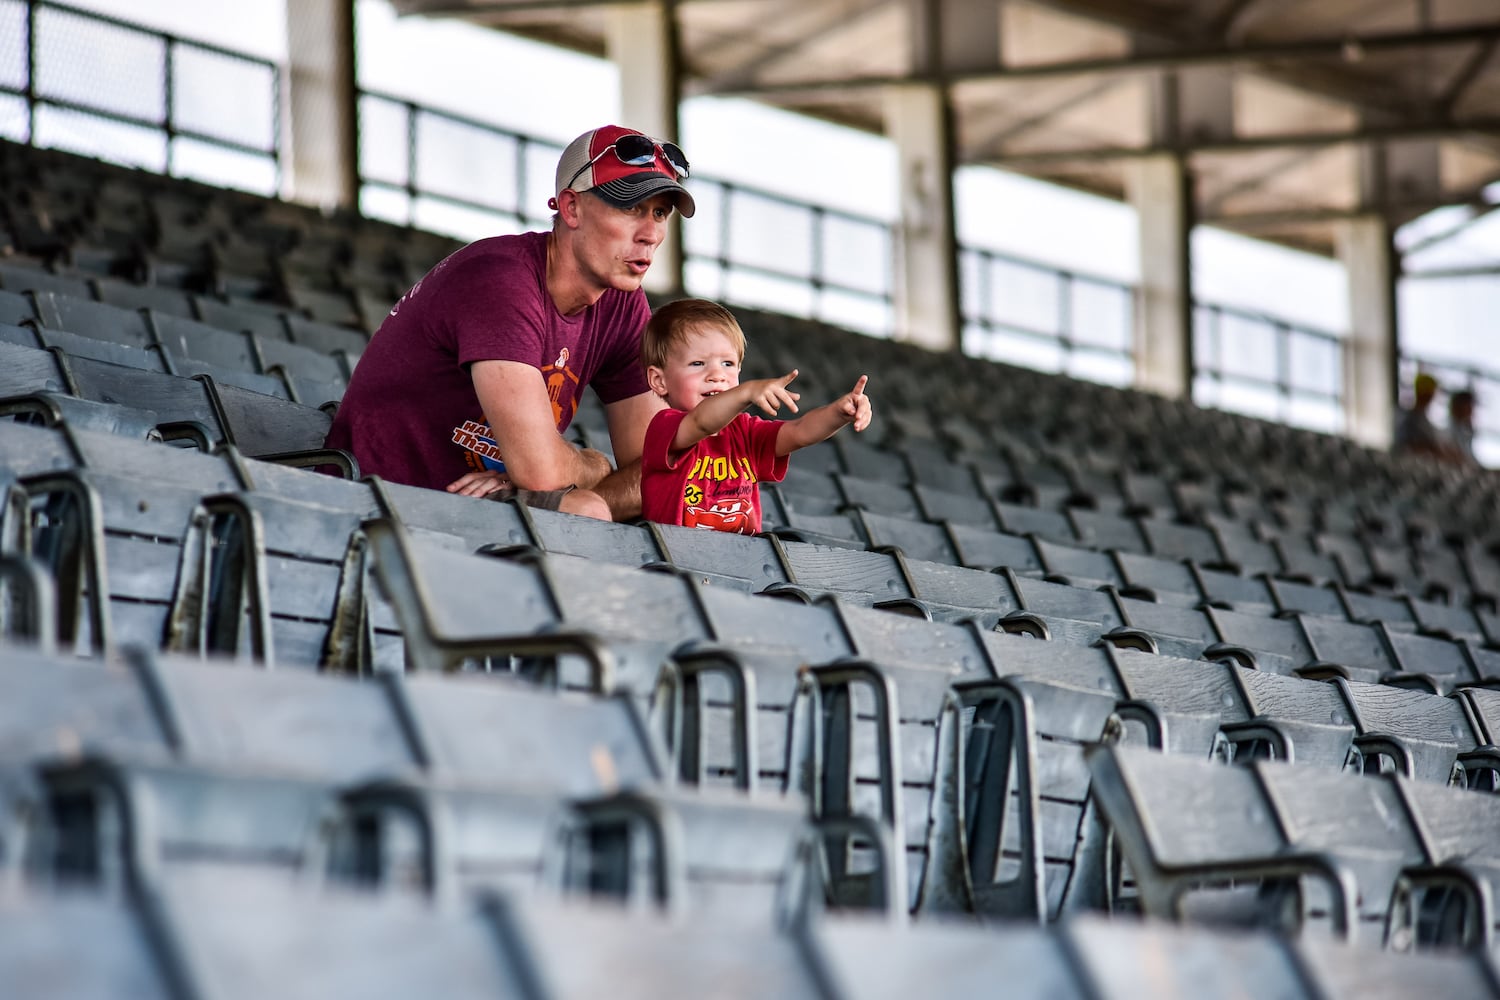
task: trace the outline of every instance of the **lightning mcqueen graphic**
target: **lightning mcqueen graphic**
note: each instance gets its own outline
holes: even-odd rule
[[[753,530],[750,522],[751,508],[749,501],[739,499],[719,502],[707,509],[695,506],[686,507],[684,518],[684,526],[737,533],[752,534]]]

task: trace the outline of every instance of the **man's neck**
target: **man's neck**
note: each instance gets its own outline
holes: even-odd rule
[[[570,253],[566,252],[556,230],[548,234],[546,258],[546,287],[555,307],[561,315],[570,316],[575,315],[592,305],[601,297],[604,289],[592,285],[587,281]]]

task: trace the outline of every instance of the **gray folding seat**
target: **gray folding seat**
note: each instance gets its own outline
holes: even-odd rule
[[[1065,679],[1069,673],[1104,669],[1101,660],[1070,662],[1102,651],[1073,649],[1068,655],[1048,656],[1054,644],[1012,638],[1008,648],[995,651],[994,668],[999,679],[956,685],[965,718],[963,808],[966,878],[977,913],[1043,922],[1073,910],[1099,907],[1105,900],[1104,838],[1089,800],[1089,779],[1082,747],[1102,738],[1116,711],[1116,693],[1093,686],[1074,686]]]
[[[1199,587],[1199,581],[1189,563],[1152,556],[1120,551],[1111,553],[1118,578],[1118,585],[1123,595],[1186,607],[1195,607],[1206,599]]]
[[[293,313],[286,313],[283,318],[288,332],[288,340],[330,355],[342,351],[352,365],[368,344],[368,337],[361,331],[316,320],[304,318]]]
[[[951,533],[944,524],[878,514],[860,510],[852,513],[871,549],[898,549],[908,558],[955,565],[959,562]]]
[[[1118,585],[1122,583],[1116,564],[1110,553],[1074,545],[1061,545],[1036,536],[1033,544],[1049,581],[1079,588],[1094,589],[1107,585]]]
[[[1108,589],[1088,589],[1008,574],[1021,609],[1001,619],[1000,626],[1005,631],[1076,644],[1091,645],[1101,640],[1156,651],[1155,641],[1143,632],[1128,627],[1116,596]]]
[[[1141,908],[1150,916],[1260,922],[1272,919],[1322,927],[1335,937],[1378,946],[1383,942],[1397,880],[1404,868],[1428,863],[1421,836],[1404,804],[1405,779],[1363,777],[1264,761],[1235,768],[1142,749],[1099,746],[1087,752],[1095,796],[1135,877]],[[1257,881],[1261,891],[1247,891]]]
[[[703,584],[727,587],[749,593],[761,592],[774,585],[792,582],[792,578],[784,547],[777,537],[766,534],[751,536],[646,522],[644,527],[652,536],[662,566],[691,574]]]
[[[315,893],[241,878],[217,883],[202,879],[171,879],[163,889],[161,911],[179,952],[193,955],[193,995],[242,1000],[270,996],[307,1000],[322,996],[439,995],[457,1000],[520,1000],[537,995],[524,945],[512,950],[500,943],[515,937],[473,906],[434,907],[425,901],[394,898],[373,900],[366,894]]]
[[[285,283],[286,292],[291,305],[317,322],[343,327],[364,325],[351,296],[346,292],[332,291],[310,287],[299,280]]]
[[[1015,535],[992,529],[949,522],[947,526],[959,564],[966,567],[988,570],[1009,569],[1018,574],[1040,576],[1044,571],[1031,539],[1022,535]]]
[[[262,373],[248,334],[223,330],[192,319],[147,309],[144,314],[156,340],[173,364],[173,374],[191,375],[211,369],[195,367],[195,363],[203,363],[215,370],[226,370],[249,374]]]
[[[835,479],[836,472],[827,472],[815,469],[805,469],[795,462],[789,466],[785,478],[774,486],[783,496],[787,504],[802,513],[826,515],[839,512],[846,503]]]
[[[934,523],[949,521],[991,529],[997,528],[990,499],[977,494],[963,494],[937,489],[920,481],[911,485],[911,491],[917,502],[921,519]]]
[[[1117,594],[1116,602],[1123,624],[1127,629],[1150,636],[1159,652],[1191,659],[1202,658],[1205,650],[1217,644],[1217,635],[1212,622],[1204,612],[1192,607],[1145,600]]]
[[[194,315],[191,296],[180,289],[152,284],[142,284],[105,277],[91,279],[94,296],[100,302],[120,308],[134,310],[149,310],[162,314],[191,319]]]
[[[845,432],[828,440],[839,454],[843,473],[859,478],[889,485],[909,485],[912,479],[901,452],[879,447],[859,435]]]
[[[37,327],[34,332],[35,344],[41,349],[61,352],[60,363],[66,366],[72,359],[87,359],[135,369],[156,372],[168,372],[169,364],[162,352],[154,345],[143,347],[133,344],[95,338],[58,329]]]
[[[488,545],[525,547],[537,545],[527,513],[516,505],[390,482],[371,476],[354,483],[258,463],[249,463],[258,480],[263,473],[273,473],[276,479],[267,486],[279,492],[292,485],[330,488],[337,491],[337,496],[301,496],[315,502],[357,510],[396,521],[408,529],[441,532],[459,537],[471,552]]]
[[[223,330],[246,332],[260,338],[288,340],[287,329],[279,314],[272,310],[243,303],[232,303],[213,297],[200,295],[194,297],[195,316],[200,321]]]
[[[4,530],[20,550],[43,563],[52,577],[59,597],[57,639],[64,649],[100,653],[113,650],[122,642],[144,643],[150,649],[164,643],[182,556],[182,542],[200,497],[198,491],[147,480],[123,479],[75,468],[17,478],[5,515]]]
[[[1270,614],[1276,610],[1276,602],[1269,579],[1264,576],[1244,577],[1237,574],[1202,566],[1190,562],[1185,564],[1195,581],[1205,603],[1230,610],[1239,610],[1245,612]]]
[[[1088,982],[1099,984],[1099,997],[1121,1000],[1144,996],[1235,998],[1249,994],[1268,997],[1322,997],[1360,1000],[1380,996],[1418,996],[1454,999],[1492,995],[1500,982],[1493,962],[1478,954],[1405,954],[1372,951],[1337,943],[1237,929],[1231,932],[1094,918],[1074,920],[1064,928]]]
[[[655,536],[645,526],[609,522],[541,509],[533,510],[517,503],[515,513],[526,525],[532,544],[543,551],[581,557],[628,566],[639,566],[663,563],[664,556],[657,545]]]
[[[155,411],[159,421],[157,429],[165,439],[183,441],[205,451],[226,440],[224,427],[205,382],[81,358],[68,358],[67,365],[68,390],[84,399],[123,404],[134,408]]]
[[[733,919],[784,922],[794,917],[818,875],[805,805],[801,801],[746,797],[739,793],[704,788],[686,792],[659,789],[628,792],[573,803],[582,821],[569,830],[565,884],[640,907],[651,903],[668,912],[705,918],[719,913]],[[873,901],[888,908],[901,885],[897,875],[883,880],[884,898]]]
[[[1414,553],[1415,567],[1420,578],[1421,588],[1412,596],[1435,601],[1443,601],[1455,604],[1467,604],[1472,596],[1465,567],[1458,551],[1443,541],[1439,540],[1427,545],[1418,547]]]
[[[1267,576],[1264,583],[1272,596],[1277,614],[1285,615],[1304,613],[1326,618],[1348,619],[1348,610],[1343,589],[1336,585],[1317,585]]]
[[[931,447],[903,448],[902,453],[909,471],[913,488],[924,487],[933,492],[958,497],[981,499],[984,495],[973,467],[960,458],[953,458]]]
[[[919,521],[922,514],[919,503],[908,485],[858,477],[843,473],[834,473],[830,476],[840,495],[840,507],[850,507],[887,516]]]
[[[714,639],[703,619],[700,601],[707,597],[683,576],[619,567],[563,555],[534,555],[524,559],[472,555],[412,539],[392,521],[380,520],[365,525],[379,578],[401,625],[412,666],[419,669],[452,669],[467,659],[513,655],[546,657],[567,654],[584,657],[590,670],[589,684],[598,690],[611,690],[618,684],[641,692],[649,688],[670,651],[687,641]]]
[[[1146,544],[1135,522],[1130,518],[1071,507],[1065,513],[1071,522],[1079,545],[1100,551],[1113,550],[1134,553],[1146,553]]]
[[[106,1000],[126,996],[140,1000],[174,1000],[182,995],[170,969],[160,963],[157,952],[145,945],[147,920],[130,900],[99,894],[73,893],[9,892],[0,897],[0,969],[4,970],[8,991],[17,996],[63,996],[80,1000]]]
[[[967,911],[973,908],[972,890],[959,875],[965,863],[960,814],[953,790],[961,784],[959,742],[961,738],[960,704],[951,687],[956,681],[988,675],[979,662],[942,667],[938,661],[909,667],[887,662],[849,661],[813,665],[810,672],[817,687],[823,741],[813,798],[815,813],[821,820],[870,820],[882,822],[890,838],[889,853],[872,873],[860,871],[863,852],[855,845],[870,839],[867,829],[856,829],[832,841],[828,864],[834,901],[869,906],[873,896],[891,906],[889,883],[907,883],[907,897],[899,903],[916,911]]]
[[[1153,473],[1128,470],[1122,470],[1118,475],[1120,492],[1124,502],[1123,512],[1128,516],[1143,518],[1159,519],[1175,517],[1178,513],[1175,491],[1165,477]]]
[[[1078,540],[1071,523],[1065,514],[1052,509],[1041,509],[997,502],[994,506],[997,524],[1002,532],[1015,535],[1031,535],[1061,544],[1077,544]]]
[[[898,997],[919,996],[958,998],[985,995],[1003,981],[1007,996],[1022,1000],[1079,1000],[1094,995],[1094,987],[1084,981],[1062,931],[1024,926],[986,927],[966,926],[957,922],[933,923],[918,922],[909,927],[893,927],[887,922],[832,913],[810,924],[811,948],[839,996],[857,1000],[893,1000]],[[1111,976],[1105,975],[1098,981],[1109,984]]]
[[[1280,577],[1313,585],[1323,585],[1342,580],[1341,571],[1332,557],[1314,548],[1307,535],[1300,533],[1282,533],[1270,541],[1281,563]]]
[[[1224,656],[1234,657],[1245,665],[1282,674],[1291,674],[1300,668],[1314,662],[1315,657],[1299,618],[1268,617],[1257,614],[1246,614],[1208,606],[1203,609],[1214,625],[1219,642],[1203,652],[1206,658],[1215,659]]]
[[[1395,631],[1414,632],[1418,627],[1407,596],[1403,594],[1378,593],[1353,591],[1340,588],[1340,594],[1348,620],[1373,625],[1378,624]]]
[[[1223,556],[1212,533],[1208,529],[1195,525],[1186,525],[1155,518],[1140,518],[1135,522],[1146,540],[1147,553],[1165,558],[1211,565],[1222,564]]]
[[[340,399],[350,374],[346,361],[302,345],[271,337],[251,336],[251,341],[262,370],[278,375],[285,380],[291,389],[295,400],[306,405],[319,406],[331,399]]]
[[[1341,680],[1336,681],[1360,734],[1354,742],[1363,770],[1369,773],[1393,772],[1415,780],[1448,784],[1460,755],[1482,746],[1483,735],[1461,699],[1383,685],[1355,683]]]
[[[1313,655],[1313,662],[1300,666],[1301,675],[1324,679],[1335,675],[1372,683],[1398,672],[1398,666],[1391,656],[1386,637],[1378,627],[1309,615],[1297,615]]]
[[[38,323],[43,327],[139,348],[147,348],[156,344],[156,339],[140,310],[125,309],[93,301],[90,296],[78,297],[53,292],[35,291],[32,295]]]
[[[481,786],[426,781],[378,779],[343,788],[327,834],[330,876],[335,881],[382,890],[388,894],[417,893],[445,906],[485,889],[506,891],[519,895],[563,892],[564,841],[568,828],[579,822],[565,792],[559,789],[534,786],[521,781],[493,781]]]
[[[391,675],[381,679],[405,723],[404,731],[422,772],[433,780],[471,787],[510,782],[576,796],[594,795],[613,788],[627,789],[656,785],[668,779],[666,764],[634,701],[625,697],[585,698],[570,694],[564,698],[509,678],[490,675],[432,677]],[[392,773],[367,766],[365,776]],[[355,691],[367,685],[352,684]]]
[[[797,508],[797,499],[777,489],[774,484],[762,483],[760,488],[763,506],[763,531],[788,541],[799,541],[864,549],[867,544],[852,514],[807,514]]]
[[[523,942],[529,980],[544,984],[547,996],[562,1000],[583,1000],[609,995],[634,1000],[672,996],[704,996],[741,992],[797,1000],[820,1000],[833,996],[824,970],[808,958],[806,941],[756,914],[750,919],[706,919],[692,913],[664,914],[598,906],[550,905],[541,900],[521,906],[496,896],[482,904],[494,925],[488,930],[492,939]]]
[[[905,568],[916,599],[929,610],[935,620],[954,622],[972,618],[988,630],[994,628],[1001,617],[1021,609],[1009,579],[1004,574],[917,559],[906,559]]]
[[[38,764],[38,778],[46,800],[37,818],[52,849],[49,857],[39,860],[43,876],[116,890],[160,870],[180,867],[200,873],[257,871],[289,879],[318,873],[324,860],[319,839],[320,824],[332,804],[333,787],[322,781],[243,765],[221,768],[149,758],[133,760],[117,753],[108,757],[88,755]]]
[[[790,595],[801,593],[809,600],[820,594],[836,594],[840,599],[862,606],[872,606],[887,602],[909,600],[915,596],[904,565],[905,561],[899,554],[819,545],[794,541],[782,542],[790,578],[788,584],[772,588]]]
[[[92,291],[85,277],[58,274],[36,267],[5,263],[0,265],[0,289],[14,293],[37,292],[52,293],[84,299],[92,299]]]
[[[324,450],[323,443],[332,420],[331,415],[320,408],[295,403],[287,399],[208,379],[202,383],[210,394],[216,411],[221,417],[224,441],[248,456],[291,460],[299,453],[308,453],[303,464],[344,464],[349,478],[359,478],[352,456]]]
[[[1409,596],[1404,601],[1416,631],[1422,634],[1451,639],[1466,639],[1483,643],[1485,637],[1484,629],[1473,610],[1464,605],[1446,603]]]
[[[10,291],[0,290],[0,324],[12,326],[19,326],[29,320],[35,320],[35,312],[31,300],[21,293]]]
[[[1252,526],[1244,521],[1213,515],[1203,517],[1203,526],[1212,533],[1219,552],[1218,560],[1208,565],[1221,566],[1237,574],[1248,576],[1262,573],[1277,574],[1283,567],[1273,546],[1258,535]]]
[[[1381,677],[1385,683],[1443,694],[1471,684],[1488,684],[1496,681],[1491,660],[1483,655],[1469,640],[1419,635],[1390,628],[1383,625],[1374,626],[1380,633],[1390,657],[1392,672]]]

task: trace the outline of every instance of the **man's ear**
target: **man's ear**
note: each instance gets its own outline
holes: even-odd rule
[[[555,197],[557,214],[569,228],[578,228],[580,221],[582,194],[571,189],[566,189]]]
[[[647,370],[648,384],[652,391],[658,395],[664,397],[667,393],[664,372],[660,367],[654,366],[648,366]]]

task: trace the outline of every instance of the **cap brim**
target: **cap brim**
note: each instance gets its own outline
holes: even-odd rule
[[[667,193],[674,196],[675,207],[685,219],[694,216],[696,208],[692,195],[674,179],[657,172],[646,171],[606,182],[587,189],[607,202],[620,208],[629,208],[650,197],[660,193]]]

